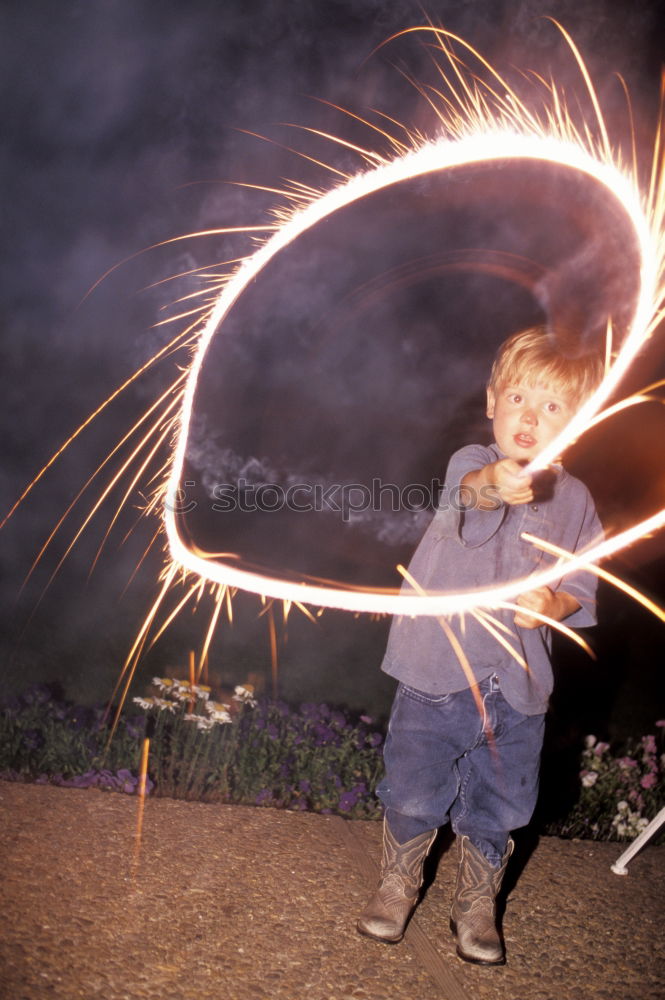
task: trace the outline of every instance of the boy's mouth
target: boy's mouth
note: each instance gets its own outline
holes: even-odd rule
[[[519,433],[514,436],[514,440],[517,445],[522,448],[530,448],[536,445],[537,441],[532,435],[524,433]]]

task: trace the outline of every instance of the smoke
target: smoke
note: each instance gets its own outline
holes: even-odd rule
[[[416,545],[425,530],[437,501],[441,483],[413,484],[408,488],[376,481],[372,488],[349,479],[342,481],[331,472],[326,475],[314,475],[310,469],[278,469],[264,456],[244,455],[218,443],[215,431],[204,417],[194,419],[187,443],[187,458],[190,466],[198,473],[202,490],[208,500],[210,509],[245,509],[245,513],[273,513],[276,509],[313,510],[323,514],[336,514],[336,523],[342,525],[343,530],[357,532],[386,546]],[[188,492],[185,485],[181,506],[187,510]],[[413,500],[412,509],[403,509],[404,498]],[[198,486],[196,481],[190,481],[189,486]],[[261,496],[267,498],[261,506]]]

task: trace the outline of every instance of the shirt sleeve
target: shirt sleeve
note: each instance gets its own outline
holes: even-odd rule
[[[563,577],[554,590],[568,593],[579,602],[580,608],[565,619],[565,625],[573,627],[585,627],[597,624],[596,609],[596,598],[598,578],[591,570],[577,570]],[[575,500],[575,505],[581,515],[577,521],[578,530],[576,539],[571,538],[566,550],[579,555],[603,538],[603,529],[590,494],[586,488],[578,480],[579,493]]]
[[[462,479],[471,471],[475,471],[496,460],[496,455],[489,449],[480,445],[470,445],[455,453],[450,460],[446,475],[445,487],[439,505],[448,504],[449,513],[448,522],[454,525],[455,536],[465,547],[474,548],[481,546],[494,536],[501,526],[506,515],[506,506],[502,501],[497,508],[490,510],[481,510],[465,505],[465,491],[461,486]]]

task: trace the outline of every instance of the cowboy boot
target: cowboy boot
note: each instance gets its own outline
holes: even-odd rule
[[[460,860],[451,914],[451,929],[457,940],[457,954],[466,961],[483,965],[505,964],[504,946],[496,925],[496,900],[514,844],[513,840],[509,838],[506,850],[498,868],[492,866],[477,847],[473,845],[467,836],[460,836],[459,841],[459,856]]]
[[[423,878],[423,867],[425,858],[437,834],[437,830],[427,831],[403,844],[398,845],[384,817],[383,838],[383,854],[380,879],[376,892],[357,921],[357,930],[363,935],[389,943],[396,943],[402,939],[408,919],[416,905]]]

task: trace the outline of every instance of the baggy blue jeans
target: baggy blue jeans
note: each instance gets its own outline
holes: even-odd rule
[[[536,804],[545,715],[526,716],[512,708],[501,692],[496,674],[478,684],[482,714],[470,689],[439,695],[430,695],[400,683],[393,703],[384,751],[385,776],[376,790],[386,809],[386,819],[398,842],[403,843],[424,832],[441,826],[449,820],[456,834],[466,835],[495,868],[505,853],[510,832],[529,823]]]

